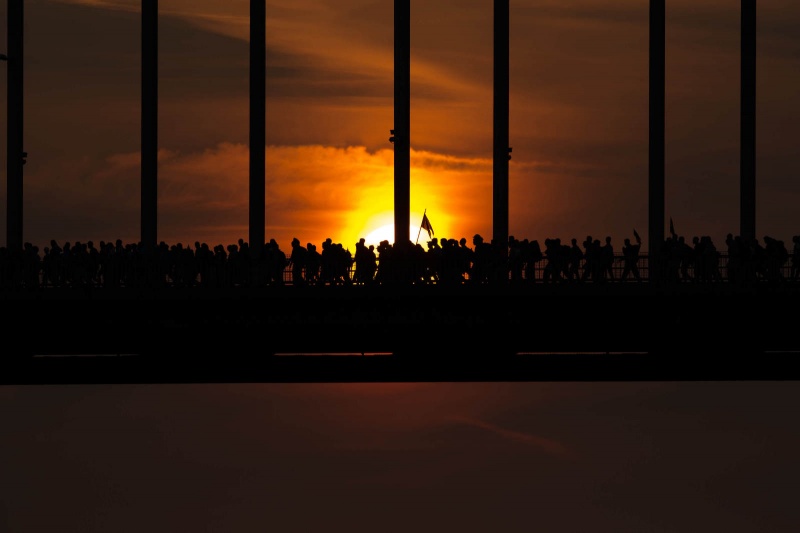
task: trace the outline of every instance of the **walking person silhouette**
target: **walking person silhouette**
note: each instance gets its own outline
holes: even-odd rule
[[[624,238],[624,244],[622,249],[624,265],[622,274],[620,280],[625,281],[631,274],[637,281],[641,281],[641,278],[638,266],[639,257],[641,245],[641,240],[639,235],[634,229],[634,233],[636,244],[631,243],[629,238]]]

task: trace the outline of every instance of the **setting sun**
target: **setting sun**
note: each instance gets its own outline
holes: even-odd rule
[[[394,224],[386,224],[370,232],[365,238],[365,243],[367,246],[372,245],[378,246],[381,241],[385,240],[393,244],[395,239],[394,230]],[[409,227],[409,234],[412,242],[419,242],[424,245],[429,239],[427,232],[419,227],[412,224]],[[419,239],[417,237],[419,232]]]

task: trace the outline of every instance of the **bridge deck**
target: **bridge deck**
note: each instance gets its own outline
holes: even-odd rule
[[[139,290],[71,289],[4,293],[2,300],[10,316],[4,320],[8,331],[19,333],[2,358],[3,383],[201,382],[484,381],[708,379],[793,379],[800,375],[793,362],[800,351],[800,339],[796,336],[798,287],[790,285],[737,288],[724,284],[682,284],[676,287],[610,283],[590,285],[419,286],[387,287],[265,287],[257,290],[240,288],[219,291],[190,289]]]

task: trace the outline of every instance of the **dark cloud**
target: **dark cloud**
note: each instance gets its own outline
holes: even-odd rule
[[[357,98],[387,98],[393,94],[393,86],[391,81],[380,75],[370,75],[358,70],[348,71],[344,69],[327,67],[322,60],[309,56],[304,56],[282,52],[268,48],[267,97],[273,99],[306,99],[317,105],[321,100],[330,102],[334,101],[340,105],[358,107]]]

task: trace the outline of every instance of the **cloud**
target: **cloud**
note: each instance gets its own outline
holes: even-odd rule
[[[387,149],[372,151],[363,146],[334,147],[321,145],[268,146],[266,156],[266,233],[285,247],[295,235],[305,242],[319,243],[329,237],[344,243],[354,242],[376,228],[369,221],[393,211],[393,150]],[[140,156],[138,151],[112,154],[97,162],[79,155],[65,154],[55,160],[40,161],[28,171],[26,199],[31,205],[25,212],[32,221],[30,242],[48,242],[52,237],[61,240],[115,239],[138,240],[138,213],[140,205]],[[158,219],[160,239],[170,242],[193,242],[198,239],[214,244],[234,242],[248,233],[249,192],[249,146],[239,143],[223,142],[198,151],[160,150],[158,173]],[[437,235],[474,234],[473,219],[463,220],[458,214],[465,210],[490,221],[491,205],[485,201],[491,190],[491,160],[479,158],[466,158],[426,151],[412,151],[411,164],[412,211],[420,215],[426,207],[436,223]],[[74,195],[75,183],[80,184],[81,195]]]
[[[108,10],[132,12],[141,12],[140,2],[133,0],[49,0],[50,3],[57,3],[95,8]]]

